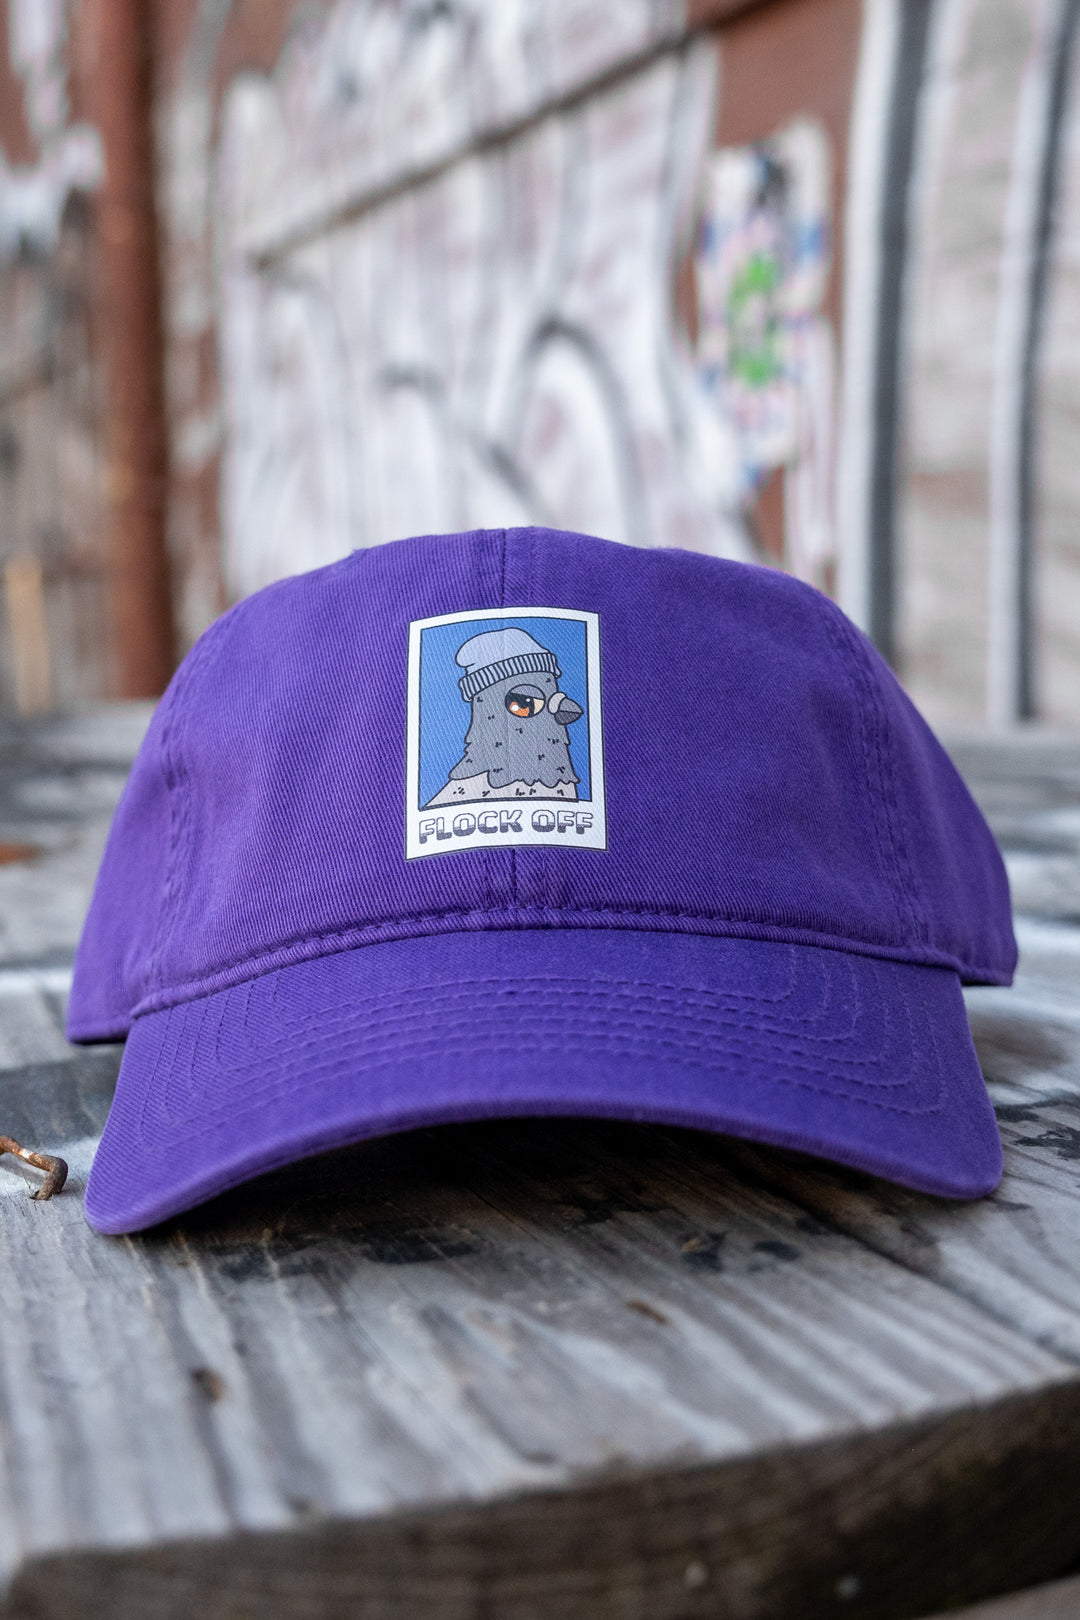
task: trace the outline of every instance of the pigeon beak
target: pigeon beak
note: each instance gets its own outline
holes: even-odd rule
[[[567,726],[580,718],[584,711],[580,705],[563,693],[557,692],[548,699],[548,707],[553,717],[559,724]]]

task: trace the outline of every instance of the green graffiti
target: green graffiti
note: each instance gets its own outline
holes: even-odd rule
[[[781,263],[773,253],[756,252],[733,275],[727,302],[727,320],[729,336],[729,362],[731,373],[750,388],[764,387],[778,378],[784,369],[780,349],[780,323],[776,297],[783,278]]]

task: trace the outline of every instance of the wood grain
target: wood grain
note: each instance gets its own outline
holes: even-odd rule
[[[1024,1592],[1017,1593],[958,1611],[950,1611],[950,1620],[1073,1620],[1080,1611],[1080,1576],[1043,1584]],[[944,1620],[944,1616],[934,1616],[927,1620]]]
[[[69,965],[95,878],[108,826],[131,762],[149,720],[150,704],[106,706],[81,716],[77,722],[57,718],[30,729],[0,722],[0,841],[34,847],[40,853],[28,860],[0,865],[0,965]]]
[[[995,1197],[965,1206],[929,1201],[879,1182],[753,1149],[739,1150],[742,1164],[815,1215],[911,1269],[934,1279],[1063,1357],[1080,1362],[1080,1260],[1076,1241],[1080,1220],[1080,929],[1060,891],[1046,904],[1048,883],[1036,870],[1035,880],[1014,887],[1021,961],[1014,988],[968,990],[967,1002],[982,1066],[996,1107],[1006,1153],[1005,1177]],[[1075,874],[1080,887],[1080,748],[1075,739],[1037,733],[1004,743],[974,738],[954,740],[953,751],[987,812],[1013,872],[1019,855],[1033,865],[1041,859]]]
[[[680,1620],[703,1615],[908,1618],[1062,1574],[1080,1560],[1080,1269],[1076,1256],[1080,1076],[1079,931],[1059,916],[1020,918],[1025,963],[1015,992],[973,991],[971,1013],[1006,1138],[1007,1175],[1000,1194],[975,1205],[951,1205],[796,1156],[684,1131],[591,1122],[491,1122],[390,1138],[286,1168],[140,1238],[104,1240],[84,1225],[79,1195],[109,1102],[120,1050],[68,1048],[60,1033],[66,973],[61,919],[86,902],[88,838],[122,778],[123,745],[107,714],[85,730],[11,733],[0,761],[0,832],[42,845],[42,886],[55,890],[53,948],[0,967],[0,1128],[71,1162],[71,1190],[40,1206],[15,1160],[0,1158],[0,1572],[2,1620],[360,1616],[364,1620]],[[1076,756],[1066,748],[1027,776],[1008,750],[974,757],[971,770],[1011,851],[1062,791]],[[15,939],[28,929],[8,895],[3,922]]]
[[[1003,1402],[996,1427],[970,1413],[792,1452],[759,1455],[724,1468],[699,1468],[588,1482],[573,1493],[550,1491],[493,1503],[480,1512],[463,1505],[421,1516],[401,1514],[382,1521],[317,1524],[306,1533],[187,1543],[130,1553],[86,1552],[37,1562],[22,1572],[11,1593],[9,1620],[77,1612],[82,1620],[158,1620],[196,1613],[208,1620],[314,1620],[471,1620],[480,1615],[508,1620],[593,1620],[602,1615],[627,1620],[750,1620],[759,1616],[847,1616],[891,1620],[921,1612],[928,1600],[941,1601],[1076,1557],[1080,1549],[1076,1441],[1080,1399],[1074,1387],[1066,1404],[1040,1396]]]

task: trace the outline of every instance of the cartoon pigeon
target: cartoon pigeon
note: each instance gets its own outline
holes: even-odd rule
[[[456,652],[456,662],[466,673],[458,680],[463,700],[471,704],[471,719],[461,760],[451,769],[446,785],[428,802],[430,806],[489,800],[529,798],[576,800],[578,778],[572,765],[567,727],[583,715],[583,708],[558,688],[560,670],[555,655],[519,628],[483,632],[470,638]]]

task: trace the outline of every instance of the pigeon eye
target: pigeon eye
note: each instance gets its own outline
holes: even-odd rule
[[[525,718],[530,718],[537,714],[544,706],[545,700],[543,696],[533,692],[521,690],[512,690],[507,693],[504,701],[506,709],[516,717]]]

